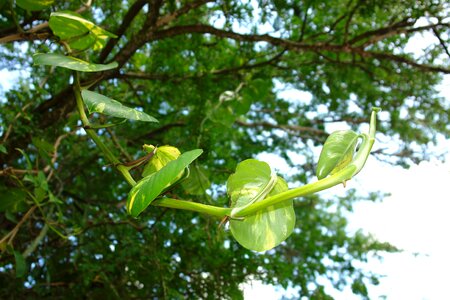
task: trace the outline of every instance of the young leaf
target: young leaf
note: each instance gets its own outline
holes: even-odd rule
[[[36,11],[45,9],[48,7],[52,4],[53,4],[54,0],[16,0],[16,5],[26,10],[32,11]]]
[[[230,176],[227,182],[227,192],[231,199],[231,207],[236,208],[241,208],[249,205],[263,198],[268,194],[275,184],[277,180],[277,176],[272,171],[268,164],[254,159],[247,159],[240,163],[236,168],[236,172]]]
[[[34,65],[47,65],[61,67],[77,71],[86,72],[98,72],[116,68],[118,66],[117,62],[113,62],[108,64],[95,64],[84,61],[74,57],[57,54],[51,54],[37,53],[33,55]]]
[[[17,251],[14,250],[14,254],[16,266],[15,265],[16,274],[16,278],[20,278],[24,276],[27,270],[27,267],[25,259],[21,253]]]
[[[129,107],[123,105],[118,101],[105,96],[98,93],[86,90],[82,90],[81,92],[83,100],[87,106],[90,113],[94,113],[95,112],[115,117],[148,122],[158,122],[155,118],[145,113]]]
[[[85,19],[80,15],[74,12],[68,11],[61,11],[59,12],[53,12],[50,16],[49,25],[54,34],[62,40],[67,42],[72,49],[81,50],[85,50],[91,47],[95,50],[99,50],[105,46],[108,37],[116,38],[117,36],[105,30],[91,22]]]
[[[352,161],[358,139],[358,134],[350,130],[334,131],[327,139],[321,152],[316,171],[318,179],[322,179],[343,169]]]
[[[144,178],[135,185],[129,192],[126,206],[128,213],[134,217],[137,217],[153,200],[159,196],[159,195],[179,174],[182,171],[191,163],[200,156],[203,151],[200,149],[195,149],[181,154],[177,159],[170,162],[157,172]]]
[[[254,214],[245,217],[244,220],[230,220],[230,226],[231,232],[235,239],[244,247],[248,249],[260,252],[272,249],[289,237],[293,230],[295,225],[295,212],[293,206],[293,200],[291,199],[258,211]],[[288,190],[288,186],[282,178],[278,177],[276,184],[267,196],[272,196]]]
[[[152,145],[144,145],[144,149],[149,153],[155,151],[154,155],[149,161],[144,168],[142,175],[144,177],[148,176],[160,170],[171,161],[176,160],[181,154],[179,150],[175,147],[166,145],[167,146],[156,147]],[[183,175],[182,173],[178,176],[180,177]],[[179,178],[175,179],[178,180]]]

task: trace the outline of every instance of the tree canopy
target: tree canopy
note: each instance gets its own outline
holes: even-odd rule
[[[205,214],[166,208],[163,199],[183,199],[224,208],[239,204],[246,169],[251,167],[271,185],[264,195],[270,197],[292,187],[313,182],[318,158],[314,149],[325,144],[330,124],[341,123],[350,146],[355,151],[358,136],[350,132],[366,131],[373,107],[382,107],[377,126],[378,147],[373,157],[404,166],[432,156],[428,148],[441,136],[449,138],[449,105],[435,90],[443,74],[450,74],[449,53],[450,22],[448,1],[430,1],[284,1],[183,0],[89,1],[17,0],[0,3],[0,68],[23,74],[0,99],[0,299],[30,298],[73,299],[81,298],[170,299],[242,299],[241,283],[251,280],[298,288],[300,296],[317,299],[329,299],[321,282],[328,279],[338,290],[350,285],[354,293],[367,297],[367,285],[378,283],[379,276],[361,269],[359,262],[395,248],[362,232],[348,233],[346,216],[355,201],[381,199],[382,193],[349,189],[345,196],[311,194],[294,200],[284,214],[296,220],[286,225],[293,234],[272,250],[257,253],[242,246],[236,232],[243,233],[239,212],[230,221]],[[145,193],[162,193],[168,198],[157,198],[153,206],[134,212],[142,181],[158,181],[158,192],[153,184]],[[264,153],[276,154],[290,166],[289,175],[272,166],[284,180],[253,159]],[[411,40],[415,35],[430,34],[434,42],[412,53]],[[286,88],[306,92],[296,100],[282,95]],[[337,167],[320,165],[322,179]],[[340,150],[344,160],[342,168],[352,160],[346,149]],[[158,172],[170,164],[173,177]]]

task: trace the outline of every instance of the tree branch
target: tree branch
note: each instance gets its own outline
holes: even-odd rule
[[[262,127],[274,129],[279,129],[290,132],[306,132],[311,133],[315,135],[319,135],[323,136],[328,134],[325,131],[318,129],[310,127],[299,126],[295,125],[283,125],[275,124],[267,122],[258,122],[248,123],[240,120],[236,120],[235,123],[241,126],[248,127]]]
[[[99,62],[104,62],[110,53],[128,28],[135,17],[144,6],[147,2],[147,0],[137,0],[129,9],[125,15],[119,28],[115,32],[118,38],[113,39],[109,39],[106,45],[102,50],[99,56]]]

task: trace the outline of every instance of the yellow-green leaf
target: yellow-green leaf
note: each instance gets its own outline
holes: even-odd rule
[[[32,11],[36,11],[41,10],[48,8],[52,3],[53,5],[54,0],[16,0],[16,5],[26,10]]]
[[[96,64],[90,63],[74,57],[57,54],[48,53],[48,54],[41,53],[37,53],[33,55],[33,60],[35,65],[47,65],[61,67],[77,71],[86,72],[98,72],[116,68],[118,66],[117,62],[113,62],[108,64]]]
[[[79,50],[85,50],[91,47],[95,50],[99,50],[105,46],[106,41],[109,37],[116,38],[117,36],[105,30],[91,22],[85,19],[80,15],[71,11],[60,11],[58,12],[53,12],[50,17],[49,21],[49,25],[54,34],[60,38],[63,41],[67,42],[72,49]]]
[[[170,162],[157,172],[140,180],[129,192],[127,200],[127,212],[134,217],[136,217],[154,201],[179,174],[182,171],[191,163],[200,156],[203,151],[200,149],[195,149],[181,154],[177,159]]]
[[[322,149],[316,171],[318,179],[322,179],[341,170],[353,161],[353,157],[358,140],[358,134],[350,130],[334,131],[327,139]]]

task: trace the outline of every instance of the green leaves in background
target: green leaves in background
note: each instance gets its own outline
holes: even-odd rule
[[[98,64],[90,63],[74,57],[57,54],[51,54],[37,53],[33,55],[33,60],[35,65],[47,65],[61,67],[77,71],[88,72],[98,72],[107,70],[117,68],[118,64],[114,62],[107,64]]]
[[[192,195],[203,195],[208,188],[209,188],[211,184],[208,177],[206,170],[198,165],[194,164],[189,167],[190,172],[188,177],[181,183],[186,193]]]
[[[346,167],[353,159],[353,157],[358,140],[358,134],[350,130],[334,131],[327,139],[322,149],[316,171],[318,179],[322,179],[339,171]]]
[[[83,100],[87,106],[90,114],[96,112],[114,117],[149,122],[158,122],[156,119],[145,113],[129,107],[123,105],[118,101],[107,97],[98,93],[86,90],[82,90],[81,92]]]
[[[171,161],[157,172],[144,178],[135,185],[128,194],[127,205],[127,212],[134,217],[137,217],[153,200],[157,198],[160,194],[179,174],[182,171],[204,152],[200,149],[196,149],[184,153],[179,156],[178,159]]]
[[[59,12],[53,12],[50,17],[49,21],[49,25],[54,34],[67,43],[73,49],[82,51],[92,47],[95,50],[99,50],[105,46],[108,37],[117,38],[117,36],[105,30],[91,22],[85,19],[80,15],[74,12],[68,11],[61,11]]]
[[[271,249],[279,244],[283,241],[291,234],[295,224],[295,214],[292,200],[291,200],[263,209],[252,215],[246,216],[244,220],[239,220],[231,219],[230,224],[231,232],[235,239],[244,247],[255,251],[265,251]],[[288,188],[286,182],[281,178],[275,176],[267,163],[251,159],[242,162],[238,165],[234,174],[230,176],[227,185],[227,191],[231,198],[233,208],[245,207],[261,200],[267,197],[286,191]]]
[[[25,200],[28,194],[23,190],[18,188],[4,187],[0,187],[1,200],[0,203],[0,212],[10,211],[11,212],[18,212],[26,210],[27,205],[25,204]]]
[[[45,9],[51,5],[53,4],[54,0],[16,0],[16,5],[26,10],[32,11],[36,11]]]

